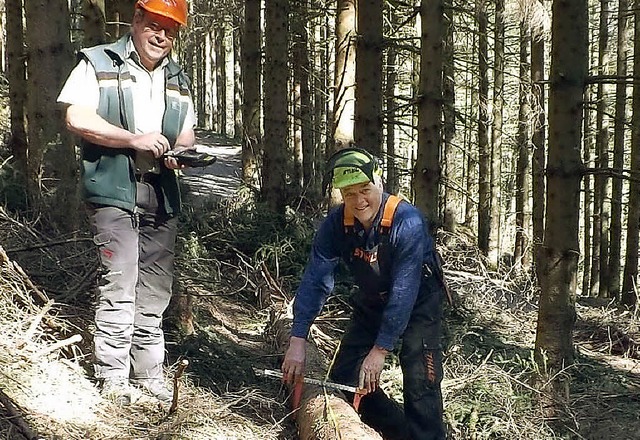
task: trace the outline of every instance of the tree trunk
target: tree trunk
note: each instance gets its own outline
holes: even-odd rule
[[[609,293],[612,298],[618,298],[620,294],[622,218],[623,181],[619,178],[612,178],[611,214],[610,237],[609,266],[608,270],[609,276]],[[616,172],[622,174],[624,163],[625,128],[626,116],[626,83],[618,82],[616,86],[614,133],[613,167]],[[625,77],[627,73],[628,39],[628,0],[619,0],[618,9],[617,65],[616,72],[618,76]]]
[[[319,200],[321,196],[320,192],[324,159],[323,151],[325,146],[329,143],[333,147],[334,143],[333,138],[329,131],[332,124],[328,122],[333,118],[329,110],[329,96],[326,92],[329,88],[329,79],[331,75],[329,71],[330,61],[329,43],[330,25],[329,18],[327,16],[319,18],[318,22],[314,29],[314,33],[315,41],[311,46],[314,51],[314,62],[316,66],[321,66],[313,77],[314,85],[313,98],[314,102],[313,107],[313,116],[315,123],[316,131],[314,132],[313,153],[313,200]]]
[[[242,75],[243,97],[243,123],[244,131],[242,135],[242,174],[243,182],[250,187],[257,186],[258,180],[258,158],[262,150],[261,141],[260,122],[261,118],[260,95],[261,60],[261,0],[245,0],[244,30],[242,38]]]
[[[538,251],[544,240],[544,220],[546,187],[545,182],[546,155],[545,151],[546,125],[545,98],[545,86],[543,81],[545,77],[545,47],[543,29],[532,35],[531,54],[532,103],[534,125],[532,137],[533,149],[531,169],[532,173],[532,218],[534,267],[536,271],[536,278],[540,280],[540,264],[538,264]],[[539,0],[539,7],[543,9],[543,0]]]
[[[18,184],[20,188],[26,188],[27,164],[27,142],[25,120],[25,107],[27,99],[27,89],[24,41],[22,9],[22,0],[6,0],[5,5],[6,9],[7,59],[7,76],[9,88],[9,99],[11,135],[8,144],[14,157],[18,174]]]
[[[400,182],[396,146],[396,108],[397,104],[396,95],[396,87],[398,79],[397,68],[397,47],[392,44],[387,48],[386,71],[385,98],[386,128],[386,170],[387,174],[386,185],[386,190],[392,194],[397,194],[400,189]],[[399,22],[398,13],[392,8],[388,8],[388,19],[392,29],[395,29]]]
[[[336,43],[333,123],[333,132],[334,146],[326,153],[330,154],[353,143],[354,137],[355,95],[356,74],[355,61],[356,51],[355,47],[356,23],[356,0],[338,0],[336,18]]]
[[[464,144],[466,152],[465,205],[465,217],[464,224],[471,228],[478,213],[474,209],[474,200],[472,195],[478,193],[475,189],[478,182],[477,172],[478,168],[478,162],[477,158],[474,154],[475,149],[471,148],[472,145],[479,145],[475,134],[479,134],[477,130],[478,126],[474,121],[478,121],[478,114],[479,108],[478,101],[479,97],[478,88],[479,83],[478,76],[474,74],[471,68],[467,68],[466,77],[467,83],[471,85],[471,91],[467,92],[468,100],[466,100],[471,116],[465,123],[465,135],[466,139]],[[478,48],[477,41],[477,32],[472,32],[470,46],[474,55]],[[467,33],[467,43],[469,43],[469,33]]]
[[[574,357],[572,332],[576,317],[575,302],[577,271],[579,252],[578,236],[580,185],[583,169],[580,154],[582,129],[583,95],[587,72],[588,44],[587,0],[568,0],[553,2],[552,41],[549,108],[549,164],[547,170],[548,185],[545,236],[544,245],[541,254],[541,287],[534,357],[545,380],[549,380],[552,386],[551,399],[541,401],[549,416],[558,415],[558,403],[567,402],[569,382],[565,369],[573,363]]]
[[[494,82],[493,105],[493,124],[491,148],[490,214],[489,239],[487,254],[489,262],[497,268],[499,263],[500,246],[501,200],[501,177],[504,96],[504,71],[505,65],[504,54],[504,0],[495,0],[496,7],[495,18],[494,49]]]
[[[242,27],[240,22],[236,22],[234,26],[233,35],[233,48],[234,70],[234,88],[233,92],[234,100],[234,139],[241,142],[243,135],[243,97],[244,97],[242,85],[242,67],[241,58],[242,50],[241,31]]]
[[[516,231],[514,251],[514,261],[518,269],[527,268],[528,258],[528,244],[526,231],[529,230],[528,202],[529,198],[529,130],[530,112],[528,96],[530,83],[527,79],[529,75],[527,63],[528,59],[528,48],[530,43],[529,32],[525,23],[520,24],[520,39],[519,76],[520,80],[519,97],[519,117],[517,141],[518,145],[518,154],[516,174]]]
[[[292,36],[293,40],[292,47],[294,86],[294,149],[295,155],[294,171],[292,179],[297,188],[298,194],[302,194],[305,187],[309,187],[313,183],[314,158],[312,141],[310,135],[312,129],[311,125],[310,90],[309,83],[310,79],[309,74],[311,67],[309,56],[307,32],[306,25],[309,17],[307,0],[294,0],[293,5],[294,11],[292,15]]]
[[[638,273],[638,258],[640,215],[640,182],[636,179],[632,179],[629,185],[629,194],[626,249],[625,256],[625,264],[623,278],[623,288],[621,297],[622,303],[630,307],[634,307],[638,303],[636,282]],[[631,145],[631,172],[637,175],[640,171],[640,84],[636,81],[633,85]],[[640,44],[636,44],[640,39],[640,0],[634,0],[634,41],[633,74],[635,78],[640,77]]]
[[[288,87],[289,79],[288,56],[289,51],[288,36],[289,0],[266,0],[265,15],[265,51],[264,94],[264,151],[262,183],[262,199],[266,202],[269,209],[275,213],[284,214],[287,200],[286,188],[287,159],[290,155],[288,151]]]
[[[594,208],[591,292],[591,296],[597,296],[606,297],[608,293],[608,278],[607,274],[608,264],[608,207],[605,203],[608,190],[608,179],[604,174],[596,173],[594,181]],[[596,168],[604,170],[609,167],[609,155],[608,151],[609,137],[608,117],[606,113],[607,109],[607,100],[604,83],[598,82],[596,96]],[[608,55],[608,36],[609,0],[600,0],[601,9],[600,14],[598,54],[598,74],[603,75],[607,74]]]
[[[133,15],[135,2],[134,0],[110,0],[105,2],[106,8],[107,20],[110,24],[106,26],[107,38],[108,41],[115,41],[129,30],[129,24],[131,23]]]
[[[298,427],[300,440],[380,440],[383,438],[371,428],[363,423],[354,409],[344,398],[341,393],[331,390],[323,390],[322,387],[307,384],[303,385],[303,391],[299,409],[295,413]],[[311,343],[307,343],[305,376],[319,378],[325,378],[327,368],[317,348]],[[287,347],[290,330],[290,319],[278,315],[271,324],[269,332],[273,338],[278,352],[284,352]]]
[[[476,8],[478,27],[478,50],[479,72],[478,117],[478,159],[479,163],[478,182],[478,246],[483,255],[488,255],[489,250],[491,219],[491,170],[490,166],[491,154],[488,136],[489,127],[488,102],[489,79],[488,74],[488,20],[486,6],[486,0],[478,0]]]
[[[216,90],[216,103],[217,111],[214,112],[215,124],[219,129],[215,130],[225,136],[227,135],[227,101],[226,97],[227,83],[226,54],[227,56],[226,34],[227,26],[220,26],[218,30],[214,33],[215,37],[215,44],[214,48],[215,54],[215,70],[216,76],[215,80]]]
[[[44,156],[49,144],[57,142],[57,134],[64,132],[62,110],[56,103],[57,96],[71,68],[73,60],[71,45],[69,38],[70,18],[67,2],[57,8],[51,8],[46,3],[27,0],[25,4],[25,13],[27,29],[27,75],[28,95],[27,99],[28,137],[29,146],[27,165],[28,172],[27,191],[31,201],[37,209],[41,200],[41,179],[44,169]],[[75,189],[75,178],[77,167],[74,146],[71,142],[66,142],[52,154],[52,169],[54,176],[60,179],[56,196],[62,198],[56,206],[66,208],[59,212],[63,218],[58,219],[61,226],[65,226],[65,217],[72,225],[77,217],[77,207],[79,202]]]
[[[106,14],[105,5],[105,0],[83,0],[82,5],[83,31],[83,47],[90,47],[106,42],[106,25],[105,18]]]
[[[356,88],[354,138],[356,145],[366,149],[379,157],[382,150],[382,98],[383,24],[383,0],[358,0],[357,7],[357,30],[358,34],[356,54]]]
[[[584,232],[583,235],[583,266],[582,295],[589,295],[590,291],[591,281],[592,248],[593,242],[592,238],[593,222],[593,190],[592,183],[594,177],[588,174],[584,176],[583,217]],[[595,150],[595,139],[591,132],[593,117],[593,112],[588,108],[592,98],[591,87],[587,85],[584,95],[587,104],[584,114],[584,129],[583,154],[585,167],[589,168],[593,166],[593,153]]]
[[[443,5],[442,0],[422,0],[420,12],[421,16],[421,46],[418,112],[418,148],[413,178],[414,178],[415,203],[434,227],[439,224],[438,205],[440,180],[441,176],[440,161],[440,146],[442,103],[442,55]]]
[[[453,207],[457,197],[457,192],[453,185],[450,183],[459,171],[459,155],[455,153],[459,151],[453,144],[453,139],[456,132],[455,115],[454,44],[453,8],[452,0],[443,0],[443,76],[442,80],[443,100],[443,148],[445,160],[445,169],[443,173],[445,177],[444,192],[444,196],[442,200],[440,212],[444,212],[448,209],[455,211]]]

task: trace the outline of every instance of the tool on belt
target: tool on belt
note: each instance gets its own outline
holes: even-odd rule
[[[295,384],[292,398],[292,402],[294,409],[299,409],[302,393],[302,387],[304,383],[315,385],[330,389],[334,389],[354,393],[353,407],[357,412],[362,396],[367,395],[367,389],[321,380],[305,377],[301,378],[303,379]],[[280,371],[267,369],[258,369],[254,368],[254,373],[258,376],[277,378],[282,379],[284,374]]]
[[[171,150],[165,153],[162,157],[166,158],[171,157],[177,160],[178,164],[190,167],[205,167],[214,163],[217,158],[211,153],[213,153],[212,149],[205,146],[200,146],[200,145],[194,148],[183,150]]]

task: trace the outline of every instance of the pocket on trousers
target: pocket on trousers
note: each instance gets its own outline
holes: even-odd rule
[[[96,246],[103,246],[110,243],[112,239],[112,235],[111,232],[103,232],[97,234],[93,236],[93,241]]]
[[[431,387],[438,386],[442,380],[443,376],[442,355],[442,351],[440,347],[429,344],[427,342],[423,342],[423,347],[422,354],[424,369],[424,373],[428,386]]]

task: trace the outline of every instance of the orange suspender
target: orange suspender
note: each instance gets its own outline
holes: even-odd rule
[[[380,225],[383,228],[390,228],[392,224],[394,215],[397,208],[402,199],[395,195],[390,195],[387,200],[384,207],[383,214]],[[344,210],[343,220],[343,224],[346,230],[348,228],[353,227],[355,223],[355,219],[353,214]]]
[[[390,195],[385,205],[383,213],[383,217],[381,221],[381,227],[386,228],[390,228],[392,224],[393,218],[396,210],[398,206],[401,201],[400,197],[394,195]]]

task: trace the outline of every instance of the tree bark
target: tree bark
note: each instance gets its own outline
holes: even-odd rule
[[[443,72],[442,76],[443,110],[443,132],[442,137],[445,162],[445,169],[443,173],[445,180],[443,192],[444,196],[441,202],[441,207],[440,212],[451,210],[455,211],[453,207],[458,196],[455,187],[449,183],[459,172],[459,154],[456,154],[458,150],[453,142],[456,131],[455,118],[455,77],[453,7],[452,0],[443,0]]]
[[[608,263],[608,207],[605,203],[608,190],[608,177],[598,173],[594,179],[594,204],[593,237],[591,279],[591,296],[597,296],[606,297],[608,290],[608,279],[607,275]],[[607,100],[604,83],[597,83],[596,98],[596,168],[605,169],[609,167],[609,155],[608,151],[609,137],[608,117],[606,113],[607,109]],[[598,38],[598,74],[603,75],[607,73],[608,55],[608,36],[609,0],[600,0],[600,16]]]
[[[467,92],[467,98],[466,100],[471,116],[465,124],[465,140],[464,145],[479,145],[478,139],[480,134],[478,129],[479,95],[479,82],[478,75],[474,74],[471,68],[467,68],[466,77],[467,82],[471,85],[471,90]],[[474,210],[475,203],[472,195],[479,193],[473,189],[476,188],[479,180],[477,176],[478,166],[477,156],[474,156],[474,149],[467,147],[466,156],[466,166],[465,187],[466,191],[465,200],[465,211],[464,224],[471,228],[477,215],[477,210]],[[477,59],[478,43],[478,32],[472,32],[471,36],[467,33],[467,42],[472,49],[472,59]],[[469,37],[472,39],[469,43]]]
[[[397,103],[396,96],[396,87],[398,79],[397,68],[397,49],[393,44],[387,49],[385,95],[386,129],[386,170],[387,174],[386,185],[386,190],[392,194],[397,194],[400,189],[400,182],[397,157],[398,153],[396,150],[396,109]],[[397,12],[389,7],[388,18],[392,28],[395,28],[398,24],[399,18]]]
[[[227,83],[227,72],[226,65],[227,47],[226,43],[227,27],[223,25],[218,28],[216,32],[214,32],[215,38],[214,52],[215,56],[215,74],[216,98],[214,114],[215,126],[218,128],[213,131],[227,136],[227,101],[226,97]]]
[[[110,24],[106,26],[107,38],[108,41],[115,41],[129,30],[129,25],[132,20],[134,10],[135,0],[110,0],[105,2],[106,8],[107,20]]]
[[[382,29],[383,21],[383,0],[358,0],[357,7],[357,30],[358,34],[356,54],[355,111],[354,138],[356,145],[366,149],[379,157],[382,150],[382,73],[383,33]]]
[[[587,0],[568,0],[553,2],[552,41],[549,108],[549,162],[547,174],[548,183],[545,238],[541,259],[541,287],[534,357],[545,380],[550,380],[553,399],[541,401],[550,415],[558,414],[557,402],[565,402],[568,397],[569,381],[565,368],[573,363],[574,357],[572,332],[576,317],[575,306],[577,271],[579,252],[578,238],[580,183],[583,172],[583,167],[580,156],[584,91],[587,72],[588,44]]]
[[[284,214],[287,200],[286,184],[287,162],[289,156],[288,147],[288,95],[289,71],[288,64],[289,42],[288,24],[289,12],[289,0],[267,0],[265,8],[265,60],[264,83],[264,150],[262,184],[262,199],[266,202],[269,209],[275,213]]]
[[[236,16],[233,32],[233,49],[234,71],[234,88],[233,92],[234,102],[234,125],[233,136],[235,140],[240,141],[242,140],[243,128],[243,100],[242,75],[242,65],[241,61],[242,47],[242,40],[241,33],[242,26],[239,19]],[[189,52],[192,56],[192,51]]]
[[[530,117],[529,96],[529,89],[530,83],[527,62],[529,53],[528,49],[530,42],[529,32],[524,22],[520,24],[520,68],[518,133],[517,137],[518,151],[516,174],[516,231],[514,251],[514,261],[517,269],[527,268],[528,262],[528,244],[526,232],[529,228],[528,202],[529,198],[529,124]]]
[[[292,179],[299,196],[313,184],[314,164],[314,151],[311,136],[312,130],[310,88],[309,84],[311,67],[306,25],[309,19],[308,6],[308,0],[294,0],[292,4],[294,9],[292,16],[292,36],[293,40],[292,47],[294,86],[294,149],[295,155],[294,170]]]
[[[593,222],[593,176],[586,174],[583,179],[584,194],[583,199],[583,222],[584,226],[583,241],[583,272],[582,287],[581,291],[583,295],[590,295],[591,277],[592,253],[593,242],[592,238]],[[584,133],[583,150],[584,163],[586,167],[593,167],[593,153],[595,150],[595,138],[590,132],[593,120],[593,112],[589,109],[587,104],[584,113]],[[584,95],[586,103],[590,103],[592,95],[591,86],[587,85]]]
[[[545,77],[545,51],[544,34],[541,30],[532,35],[531,47],[532,106],[534,125],[532,137],[533,149],[531,169],[532,173],[532,211],[533,247],[534,267],[536,271],[536,277],[539,281],[541,275],[539,270],[541,266],[538,262],[538,252],[544,240],[544,219],[546,186],[545,181],[546,155],[545,144],[546,132],[545,87],[543,81]],[[543,9],[543,0],[539,0],[539,7]]]
[[[355,93],[356,69],[355,64],[356,48],[355,44],[356,26],[356,0],[338,0],[337,7],[335,32],[336,32],[334,99],[333,118],[333,135],[334,145],[329,147],[328,155],[353,143],[354,137]]]
[[[638,255],[640,220],[640,183],[635,179],[630,181],[629,188],[629,194],[626,249],[625,256],[625,264],[623,278],[623,288],[621,297],[622,303],[633,308],[637,303],[637,288],[636,283],[638,272]],[[640,173],[640,85],[636,81],[633,85],[632,112],[631,149],[631,173]],[[634,0],[634,42],[640,41],[640,0]],[[634,47],[633,72],[634,77],[640,77],[640,44],[635,43]]]
[[[56,103],[57,96],[71,69],[73,58],[69,36],[70,20],[69,10],[66,2],[57,8],[51,8],[45,2],[25,1],[25,8],[27,47],[27,77],[28,95],[27,99],[28,137],[29,147],[27,165],[27,191],[34,208],[38,209],[41,201],[41,180],[44,170],[44,156],[48,145],[57,142],[58,133],[67,133],[63,126],[63,117],[61,109]],[[52,156],[52,164],[51,175],[60,179],[59,190],[56,194],[58,201],[55,205],[66,209],[54,212],[60,226],[63,230],[75,224],[78,202],[75,180],[77,168],[74,145],[68,140]]]
[[[258,180],[258,158],[262,150],[260,126],[261,117],[260,96],[261,56],[261,0],[245,0],[245,11],[242,53],[243,114],[244,130],[242,148],[242,177],[245,184],[251,186],[257,186]]]
[[[501,185],[502,177],[501,173],[504,106],[504,73],[505,63],[504,36],[505,32],[504,15],[504,0],[495,0],[494,62],[493,107],[493,123],[491,149],[490,171],[490,214],[489,237],[487,256],[490,263],[497,269],[499,262],[500,247],[501,201]]]
[[[478,182],[478,246],[483,255],[488,255],[490,242],[491,214],[491,170],[490,166],[491,154],[488,136],[489,129],[488,100],[489,79],[488,74],[488,20],[486,6],[486,0],[477,0],[476,10],[478,27],[478,50],[479,72],[478,117],[478,159],[479,163]]]
[[[105,4],[105,0],[85,0],[82,2],[83,24],[83,46],[89,47],[106,42],[106,24],[105,19],[106,15]]]
[[[27,98],[26,61],[26,55],[24,41],[22,6],[22,0],[6,0],[5,4],[7,43],[7,76],[9,88],[9,100],[11,135],[8,144],[15,159],[16,167],[18,171],[18,183],[21,188],[26,188],[27,164],[27,142],[25,114],[25,109]]]
[[[609,266],[609,295],[613,298],[618,298],[620,294],[621,264],[622,218],[623,181],[619,178],[612,178],[611,212]],[[614,139],[613,162],[613,169],[621,173],[624,165],[625,130],[626,114],[626,84],[617,82],[615,94]],[[620,76],[626,76],[627,72],[628,40],[628,0],[618,0],[618,28],[616,73]]]
[[[433,227],[439,224],[438,204],[439,196],[439,186],[441,177],[440,158],[440,140],[442,125],[441,117],[442,113],[442,64],[443,0],[422,0],[420,9],[421,19],[421,42],[420,75],[418,98],[418,146],[413,179],[416,205],[425,215]]]
[[[381,436],[371,428],[362,422],[353,407],[346,401],[341,393],[331,390],[325,390],[320,387],[304,383],[302,396],[299,409],[295,413],[296,420],[298,427],[300,440],[344,440],[348,439],[367,440],[382,440]],[[309,377],[322,378],[326,375],[327,366],[315,345],[307,342],[305,375]],[[272,323],[269,331],[273,338],[278,352],[284,352],[287,347],[290,330],[290,319],[279,315]],[[290,390],[294,389],[289,386]]]

